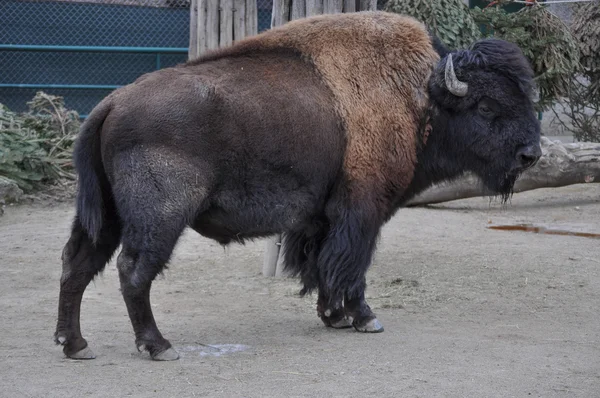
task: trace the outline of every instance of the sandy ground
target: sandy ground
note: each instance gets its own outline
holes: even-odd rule
[[[98,357],[92,361],[65,360],[60,348],[53,343],[60,271],[60,255],[73,213],[69,202],[8,206],[0,220],[0,392],[1,397],[190,397],[199,396],[248,397],[366,397],[600,397],[600,260],[599,241],[591,238],[489,230],[490,225],[530,222],[561,228],[600,233],[600,184],[525,192],[515,196],[508,207],[480,198],[452,202],[428,208],[402,209],[384,228],[375,260],[368,275],[368,299],[386,330],[375,335],[325,328],[315,314],[315,297],[297,298],[298,282],[287,278],[266,278],[261,275],[263,241],[225,249],[189,231],[182,236],[167,273],[155,282],[151,297],[158,325],[180,353],[180,361],[155,363],[135,349],[131,326],[118,287],[118,278],[114,260],[86,291],[82,311],[82,330]]]

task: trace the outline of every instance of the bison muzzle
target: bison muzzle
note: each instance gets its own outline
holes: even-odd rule
[[[318,290],[317,313],[325,325],[336,328],[353,327],[360,332],[381,332],[383,328],[365,300],[366,276],[381,228],[411,197],[437,182],[452,180],[467,171],[476,173],[487,188],[507,201],[518,176],[540,158],[540,130],[532,102],[533,71],[518,47],[502,40],[484,39],[465,49],[450,52],[415,19],[386,12],[364,12],[318,16],[295,21],[177,66],[146,74],[131,84],[113,91],[93,110],[81,128],[73,155],[79,179],[75,216],[70,237],[63,250],[56,340],[70,359],[95,357],[80,331],[79,314],[84,289],[123,244],[117,262],[122,293],[135,334],[136,345],[157,360],[173,360],[179,356],[156,326],[149,300],[152,281],[164,269],[183,230],[187,227],[224,245],[283,233],[286,269],[301,279],[303,294]]]

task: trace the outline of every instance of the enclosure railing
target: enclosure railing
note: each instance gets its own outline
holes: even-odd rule
[[[122,53],[148,53],[155,54],[155,70],[161,69],[161,54],[188,54],[188,48],[163,47],[126,47],[94,46],[72,46],[50,45],[28,45],[0,44],[0,51],[31,51],[38,52],[42,51],[59,52],[98,52],[109,53],[113,52]],[[0,88],[22,88],[45,89],[106,89],[111,90],[122,86],[120,85],[82,84],[55,84],[33,83],[0,83]],[[81,117],[85,117],[88,115],[82,114]]]

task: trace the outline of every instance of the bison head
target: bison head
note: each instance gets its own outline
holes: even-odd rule
[[[486,187],[506,201],[512,192],[515,181],[522,172],[536,163],[541,155],[540,140],[540,128],[532,100],[533,84],[533,71],[520,49],[514,44],[499,39],[486,39],[474,43],[469,49],[452,52],[438,48],[441,58],[435,69],[429,86],[432,103],[431,121],[437,149],[436,157],[442,158],[444,173],[455,175],[463,171],[470,171],[479,176]]]

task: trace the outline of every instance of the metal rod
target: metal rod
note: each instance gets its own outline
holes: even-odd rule
[[[71,85],[67,84],[31,84],[9,83],[0,83],[0,88],[23,88],[46,89],[102,89],[113,90],[122,87],[119,85],[93,85],[75,84]]]
[[[152,53],[171,53],[188,54],[188,48],[166,47],[129,47],[95,46],[71,46],[49,45],[32,45],[10,44],[0,44],[0,50],[23,51],[46,51],[83,52],[107,52]]]

